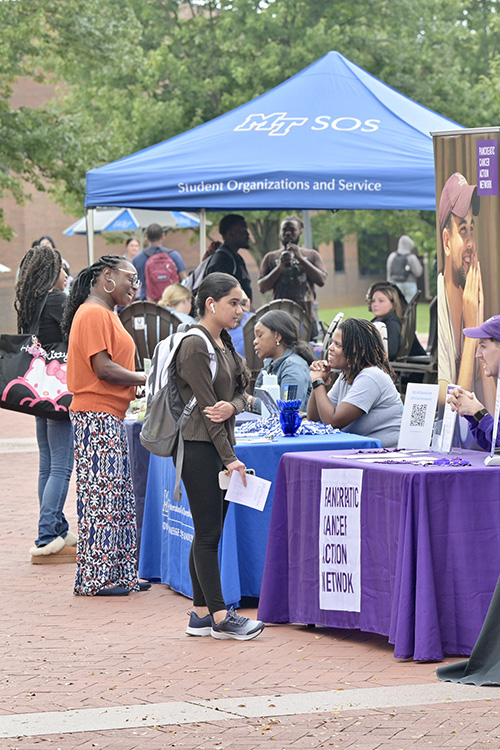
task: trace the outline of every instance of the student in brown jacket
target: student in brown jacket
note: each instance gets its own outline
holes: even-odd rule
[[[178,389],[185,404],[194,393],[197,403],[183,432],[184,442],[184,459],[182,469],[182,477],[187,493],[195,531],[190,553],[189,566],[193,589],[193,602],[194,606],[186,632],[194,636],[212,636],[218,639],[250,640],[258,635],[264,627],[264,623],[239,616],[233,609],[228,611],[222,593],[218,557],[218,548],[228,504],[219,485],[219,472],[225,468],[231,473],[237,470],[246,484],[245,466],[234,454],[234,415],[244,410],[246,403],[245,389],[247,380],[243,361],[236,352],[227,329],[235,327],[241,314],[242,289],[234,277],[224,273],[215,272],[208,275],[199,287],[196,302],[200,328],[213,344],[217,361],[216,378],[212,381],[209,355],[206,343],[198,336],[187,337],[182,343],[176,359]]]

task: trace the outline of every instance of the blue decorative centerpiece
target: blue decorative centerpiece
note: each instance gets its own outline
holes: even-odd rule
[[[276,400],[280,411],[279,419],[284,436],[294,436],[301,425],[302,421],[299,411],[301,404],[301,400],[286,400],[288,401]]]

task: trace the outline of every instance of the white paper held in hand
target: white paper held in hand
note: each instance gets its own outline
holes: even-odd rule
[[[260,511],[264,509],[271,483],[270,481],[248,474],[246,476],[247,484],[245,488],[240,475],[237,471],[233,471],[226,494],[226,500],[247,506]]]

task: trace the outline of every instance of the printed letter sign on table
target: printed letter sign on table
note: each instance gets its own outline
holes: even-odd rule
[[[319,543],[319,575],[320,609],[356,612],[360,612],[361,573],[360,564],[360,526],[361,492],[363,471],[359,469],[322,469]]]
[[[407,388],[398,444],[398,448],[421,450],[427,450],[430,446],[435,413],[438,398],[439,386],[434,384],[423,384],[409,383]]]

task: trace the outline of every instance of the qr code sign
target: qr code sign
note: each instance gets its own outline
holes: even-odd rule
[[[426,414],[427,408],[427,404],[413,404],[412,406],[410,418],[410,427],[423,427],[425,423]]]

